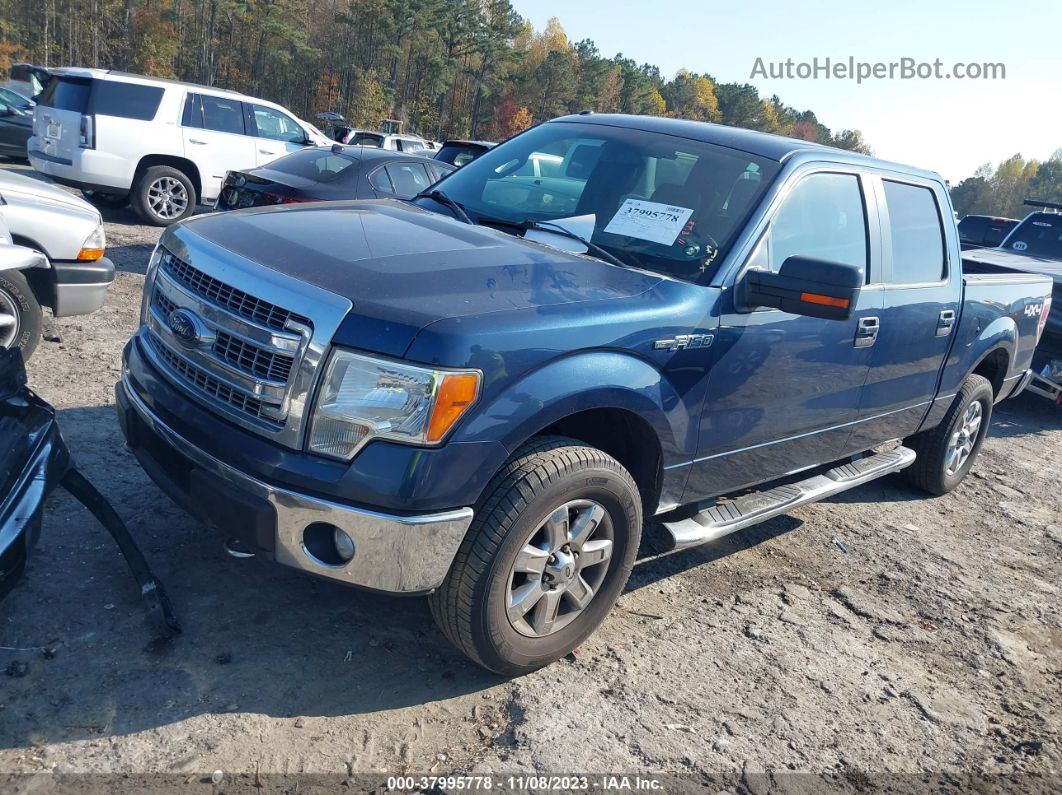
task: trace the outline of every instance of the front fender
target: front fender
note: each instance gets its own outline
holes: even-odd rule
[[[690,458],[695,450],[697,427],[691,418],[699,405],[698,395],[680,394],[658,368],[640,358],[613,350],[576,354],[552,361],[514,380],[488,402],[478,407],[454,437],[460,440],[500,440],[510,452],[543,429],[573,414],[595,408],[623,409],[636,414],[649,424],[659,439],[665,465]]]
[[[27,247],[9,244],[0,244],[0,271],[21,270],[36,268],[49,268],[48,259],[41,253]]]

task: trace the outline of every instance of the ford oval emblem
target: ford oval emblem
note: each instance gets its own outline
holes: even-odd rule
[[[171,332],[178,341],[187,346],[195,346],[203,341],[203,332],[201,322],[193,313],[183,309],[176,309],[169,315],[168,324]]]

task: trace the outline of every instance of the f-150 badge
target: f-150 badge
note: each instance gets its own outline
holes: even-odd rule
[[[653,342],[653,350],[659,350],[677,351],[683,349],[706,348],[710,346],[714,339],[714,335],[710,334],[694,334],[690,335],[677,335],[673,338],[657,340]]]

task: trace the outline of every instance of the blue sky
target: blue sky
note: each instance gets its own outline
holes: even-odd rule
[[[1027,158],[1046,159],[1062,144],[1062,2],[1051,0],[1025,4],[980,0],[892,0],[887,3],[827,0],[803,3],[786,0],[751,2],[708,0],[666,0],[654,3],[635,0],[513,0],[514,8],[541,30],[551,16],[559,18],[571,41],[592,38],[606,57],[620,52],[636,61],[655,63],[668,78],[681,67],[711,75],[721,82],[751,82],[764,97],[776,93],[789,106],[812,109],[830,129],[859,128],[878,156],[935,170],[954,182],[970,175],[983,162],[996,163],[1018,152]],[[955,62],[1005,63],[1005,80],[913,79],[873,80],[862,83],[829,79],[749,79],[757,56],[769,61],[809,61],[814,57],[888,63],[906,57],[929,62],[940,57],[947,72]]]

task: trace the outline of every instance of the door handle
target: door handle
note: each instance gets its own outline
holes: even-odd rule
[[[207,143],[209,142],[196,139],[189,139],[189,143],[197,145],[204,145],[209,144]]]
[[[858,320],[854,343],[854,347],[859,348],[871,347],[875,344],[880,326],[879,318],[874,316],[862,317]]]
[[[954,325],[955,319],[955,310],[942,310],[939,315],[936,327],[936,332],[935,336],[940,337],[949,335]]]

